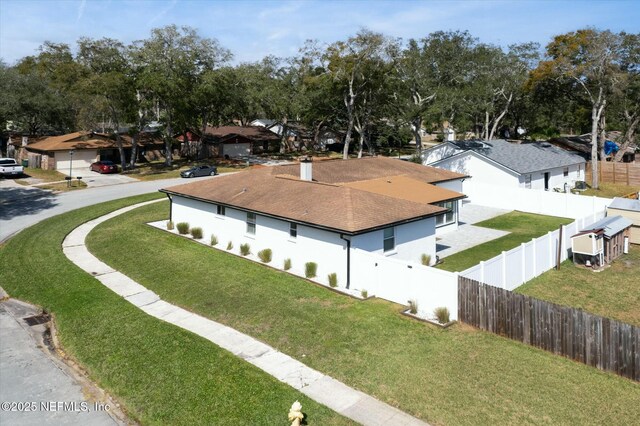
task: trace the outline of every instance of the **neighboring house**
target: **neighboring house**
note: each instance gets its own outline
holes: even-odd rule
[[[548,142],[563,149],[581,156],[590,162],[591,156],[591,133],[578,136],[568,136],[552,138]],[[637,148],[633,146],[628,146],[624,153],[621,161],[627,163],[634,162]],[[620,138],[621,132],[617,131],[611,131],[606,134],[606,140],[617,140]],[[599,150],[598,156],[601,161],[605,160],[600,157],[601,153]]]
[[[470,175],[475,182],[495,185],[536,189],[565,191],[574,187],[576,181],[585,180],[585,159],[547,143],[513,143],[502,140],[491,140],[489,141],[460,141],[446,142],[423,151],[423,164]]]
[[[27,145],[26,151],[33,154],[39,155],[38,161],[42,169],[57,170],[65,174],[74,173],[79,170],[86,171],[93,162],[101,160],[110,160],[120,163],[120,155],[113,136],[91,132],[75,132],[68,134],[49,137]],[[162,148],[162,141],[147,134],[140,141],[140,149]],[[131,146],[131,140],[129,136],[123,135],[122,140],[126,156],[130,156]],[[34,157],[29,154],[29,158]]]
[[[621,216],[608,216],[594,223],[571,237],[571,242],[573,258],[574,263],[601,267],[611,262],[623,254],[624,250],[624,239],[628,236],[632,221]]]
[[[436,231],[438,223],[450,229],[457,227],[456,209],[442,206],[454,206],[466,196],[449,188],[461,186],[461,174],[382,157],[358,159],[319,161],[257,169],[163,189],[171,201],[170,218],[175,223],[184,222],[203,229],[206,239],[215,234],[222,250],[231,242],[236,249],[242,244],[249,244],[252,254],[269,247],[273,253],[273,263],[279,265],[286,259],[291,259],[294,271],[301,273],[306,262],[317,262],[319,278],[335,272],[340,282],[348,285],[351,270],[350,259],[353,250],[361,250],[408,261],[420,262],[422,254],[430,255],[432,264],[436,258]]]
[[[236,158],[271,150],[278,146],[280,139],[277,135],[261,126],[222,126],[218,127],[207,127],[203,139],[205,143],[213,146],[213,155]]]
[[[632,225],[630,229],[629,242],[635,244],[640,244],[640,200],[615,197],[613,201],[607,208],[607,215],[619,215],[632,221]]]

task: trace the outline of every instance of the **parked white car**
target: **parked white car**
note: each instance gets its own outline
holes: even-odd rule
[[[17,163],[15,159],[9,158],[0,158],[0,177],[17,176],[21,176],[24,171],[22,166]]]

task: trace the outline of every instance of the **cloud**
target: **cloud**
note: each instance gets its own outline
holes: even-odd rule
[[[162,18],[176,5],[177,1],[178,0],[172,0],[168,5],[157,14],[153,17],[147,22],[147,26],[151,26],[156,22]]]
[[[76,22],[78,22],[82,19],[86,5],[86,0],[81,0],[81,1],[78,8],[78,13]]]

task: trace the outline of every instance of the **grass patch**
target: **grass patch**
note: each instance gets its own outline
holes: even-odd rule
[[[507,251],[516,247],[520,244],[541,236],[550,231],[556,230],[562,225],[572,223],[571,219],[520,212],[515,211],[475,224],[477,226],[501,230],[510,232],[510,234],[454,254],[443,259],[438,268],[454,272],[464,271],[482,261],[490,259],[498,255],[503,251]]]
[[[67,176],[55,170],[46,170],[38,168],[34,168],[26,167],[24,170],[24,178],[33,178],[41,180],[44,182],[55,182],[64,181]],[[24,180],[18,180],[15,182],[25,185],[29,185],[30,183]],[[77,171],[74,176],[78,174]]]
[[[633,382],[517,342],[459,324],[444,330],[399,315],[400,306],[378,299],[363,302],[337,294],[299,278],[144,225],[148,221],[166,220],[168,208],[165,203],[141,208],[101,224],[89,236],[89,248],[101,259],[157,293],[164,299],[192,310],[260,339],[306,364],[433,424],[471,425],[486,424],[634,424],[640,415],[640,388]],[[135,258],[128,256],[125,247]]]
[[[596,196],[606,198],[621,197],[627,195],[631,193],[637,193],[639,190],[637,186],[628,186],[625,184],[603,183],[599,183],[599,189],[594,189],[590,187],[586,190],[581,192],[582,195],[592,196]]]
[[[38,188],[50,190],[58,192],[63,192],[87,188],[87,184],[85,182],[77,180],[71,180],[71,186],[66,182],[62,182],[42,185],[38,185]]]
[[[82,223],[132,203],[158,198],[159,193],[96,205],[53,217],[19,233],[0,248],[0,268],[3,288],[12,296],[41,306],[54,314],[64,350],[87,370],[90,377],[118,399],[133,420],[143,424],[185,425],[190,424],[285,424],[287,411],[296,398],[301,401],[310,424],[350,424],[350,422],[265,373],[198,336],[145,314],[71,263],[62,253],[61,244],[66,234]],[[139,254],[126,247],[127,256],[139,262]],[[157,250],[146,247],[144,256],[155,256]],[[159,209],[167,211],[167,203],[160,203]],[[122,244],[124,236],[112,235],[119,240]]]
[[[562,263],[560,270],[550,270],[514,290],[517,292],[558,304],[576,307],[595,314],[608,317],[640,327],[640,247],[632,244],[628,255],[623,255],[602,271],[597,273],[587,268],[575,266],[571,260]]]

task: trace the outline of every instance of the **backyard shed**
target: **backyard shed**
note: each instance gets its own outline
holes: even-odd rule
[[[611,262],[624,253],[624,239],[629,233],[628,231],[632,224],[630,220],[621,216],[610,216],[602,219],[594,223],[571,237],[571,244],[574,263],[591,265],[601,267]]]
[[[607,209],[607,215],[619,215],[632,221],[632,225],[629,234],[629,241],[633,244],[640,244],[640,200],[616,197]]]

